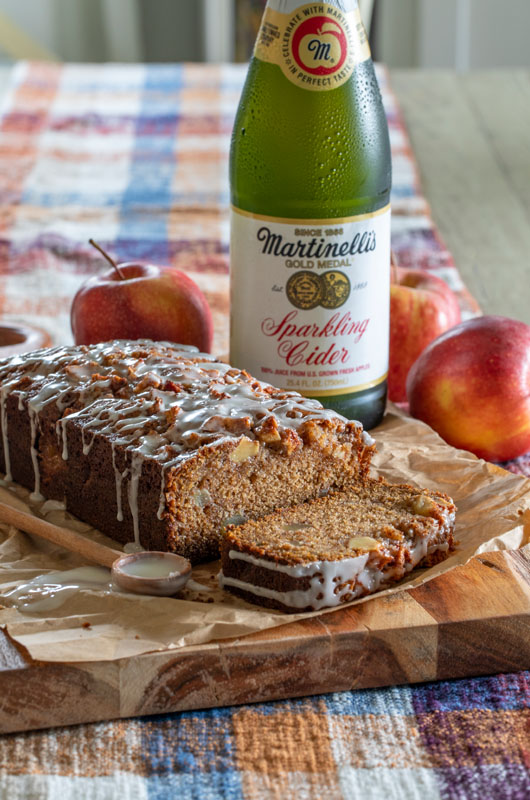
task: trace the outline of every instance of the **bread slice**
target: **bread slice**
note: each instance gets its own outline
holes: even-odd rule
[[[229,526],[225,531],[221,548],[222,564],[220,583],[226,589],[253,603],[290,612],[310,611],[339,605],[386,587],[402,578],[418,565],[427,566],[443,559],[453,548],[453,533],[456,508],[451,498],[441,492],[417,489],[409,485],[392,485],[380,480],[367,480],[321,498],[273,513],[259,520]]]

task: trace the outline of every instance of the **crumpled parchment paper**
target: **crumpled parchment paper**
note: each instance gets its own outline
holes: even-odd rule
[[[45,661],[79,662],[117,659],[156,650],[165,650],[227,638],[240,636],[317,614],[333,613],[334,609],[302,614],[285,614],[251,605],[219,589],[217,583],[218,562],[194,568],[192,588],[186,588],[177,598],[159,598],[93,589],[79,589],[67,602],[52,611],[22,613],[3,598],[13,587],[50,571],[71,569],[86,564],[82,559],[40,539],[0,524],[0,607],[0,626],[5,627],[10,637],[23,646],[33,658]],[[373,470],[393,483],[411,483],[419,487],[438,488],[452,496],[458,507],[456,532],[459,548],[445,561],[429,569],[416,570],[398,585],[379,594],[388,594],[423,583],[486,551],[520,548],[530,542],[530,480],[503,470],[447,445],[427,425],[392,411],[374,433],[378,447]],[[56,503],[30,504],[28,491],[17,486],[0,488],[0,500],[40,515],[53,523],[69,527],[116,548],[116,543],[58,508]],[[349,605],[367,601],[371,598],[362,598]]]

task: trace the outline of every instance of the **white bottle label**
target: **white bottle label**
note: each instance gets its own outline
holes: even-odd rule
[[[247,370],[258,379],[311,396],[322,397],[347,394],[375,386],[386,378],[388,368],[390,255],[390,210],[388,206],[373,213],[342,219],[318,220],[288,220],[256,215],[233,208],[231,222],[231,364]]]

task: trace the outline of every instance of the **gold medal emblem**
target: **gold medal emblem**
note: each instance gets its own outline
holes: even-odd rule
[[[323,296],[320,305],[325,308],[330,309],[334,309],[343,305],[349,297],[351,289],[349,278],[344,273],[337,271],[329,271],[322,275],[321,279],[323,287]]]
[[[315,308],[321,303],[322,295],[322,285],[320,277],[308,271],[301,271],[291,276],[288,281],[286,287],[286,293],[289,300],[293,306],[300,309],[307,310]]]

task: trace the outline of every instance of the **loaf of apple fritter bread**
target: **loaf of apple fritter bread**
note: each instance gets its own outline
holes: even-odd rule
[[[316,610],[339,605],[383,588],[401,579],[417,565],[427,566],[444,559],[453,548],[453,530],[456,510],[451,498],[442,493],[405,485],[391,485],[381,480],[367,479],[321,498],[295,506],[238,526],[230,525],[224,533],[222,545],[222,569],[219,580],[223,587],[253,603],[291,612]]]
[[[189,347],[141,340],[45,349],[0,362],[0,464],[8,478],[32,489],[35,495],[64,501],[69,511],[121,543],[135,542],[146,548],[176,552],[197,562],[219,556],[220,531],[228,521],[260,517],[274,510],[299,503],[365,477],[374,445],[359,423],[348,421],[313,400],[260,383],[248,374]]]

